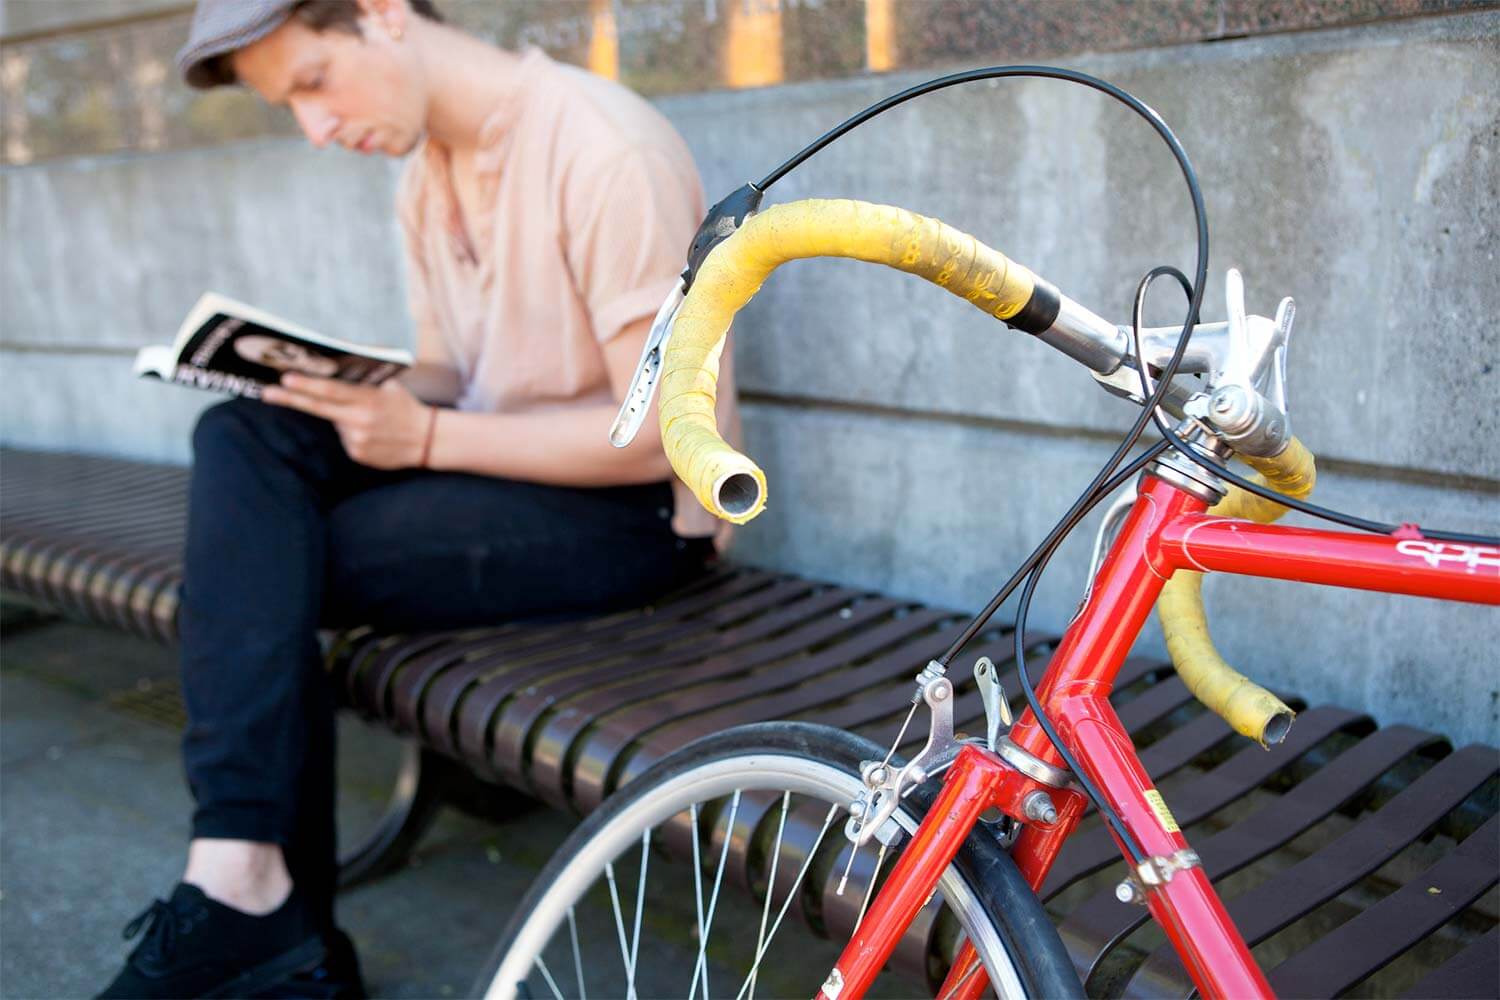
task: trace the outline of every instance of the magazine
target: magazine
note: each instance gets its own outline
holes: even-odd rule
[[[199,299],[181,325],[171,346],[145,346],[137,354],[133,369],[138,376],[159,378],[198,388],[259,398],[265,385],[277,383],[283,372],[292,371],[359,384],[377,385],[413,365],[412,353],[403,349],[374,348],[336,340],[210,291]]]

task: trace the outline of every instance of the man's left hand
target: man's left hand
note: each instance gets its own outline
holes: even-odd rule
[[[267,403],[292,408],[329,420],[335,427],[346,452],[356,462],[379,469],[396,469],[420,465],[430,418],[429,409],[396,379],[389,380],[377,387],[345,383],[338,380],[288,373],[283,376],[279,385],[266,387],[262,398]]]

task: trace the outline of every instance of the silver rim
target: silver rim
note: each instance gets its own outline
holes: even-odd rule
[[[858,777],[830,764],[775,751],[750,752],[706,762],[677,775],[633,798],[578,850],[525,919],[485,993],[488,998],[513,998],[518,984],[536,971],[544,985],[542,995],[563,996],[563,987],[575,979],[582,986],[583,971],[595,956],[580,954],[573,905],[603,878],[609,886],[619,952],[610,960],[621,963],[631,981],[640,952],[641,917],[652,831],[678,814],[689,814],[696,830],[698,804],[728,798],[731,818],[743,792],[783,792],[779,822],[785,823],[788,795],[801,795],[831,804],[821,837],[841,837],[848,804],[862,787]],[[951,866],[941,878],[938,889],[979,953],[997,996],[1024,997],[1021,982],[999,935],[964,878]],[[724,866],[722,856],[712,877],[701,865],[693,864],[699,946],[696,966],[683,970],[682,982],[690,984],[689,1000],[707,997],[705,952],[709,946]],[[797,893],[807,866],[803,864],[782,904],[771,902],[775,892],[767,891],[754,953],[757,959],[738,990],[738,1000],[753,998],[759,964]],[[540,957],[559,932],[568,936],[574,968],[552,968]],[[642,861],[638,885],[617,882],[613,864],[638,847]],[[917,820],[903,809],[894,818],[909,834],[916,829]],[[779,826],[768,886],[774,886],[781,834]],[[885,851],[874,841],[866,850],[879,851],[878,868]],[[695,862],[700,837],[693,835]]]

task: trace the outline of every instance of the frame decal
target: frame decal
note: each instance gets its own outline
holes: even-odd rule
[[[1149,789],[1144,792],[1144,796],[1166,831],[1170,833],[1181,833],[1180,828],[1161,794],[1155,789]]]
[[[1494,569],[1500,577],[1500,548],[1454,543],[1432,541],[1424,539],[1403,539],[1396,544],[1396,552],[1402,555],[1419,558],[1435,569],[1445,562],[1464,564],[1466,573],[1475,574],[1482,567]]]

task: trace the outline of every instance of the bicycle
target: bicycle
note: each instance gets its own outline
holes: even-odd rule
[[[1126,93],[1086,75],[1043,67],[1002,67],[941,78],[897,95],[847,121],[756,185],[747,185],[714,207],[693,245],[682,285],[661,309],[611,440],[629,442],[659,384],[663,439],[674,468],[709,510],[739,524],[759,514],[766,499],[765,473],[719,438],[712,413],[718,354],[732,318],[776,267],[798,257],[845,256],[916,273],[1081,362],[1103,387],[1142,406],[1129,434],[1079,499],[971,625],[918,675],[911,708],[890,750],[838,731],[787,722],[749,727],[701,740],[649,769],[588,818],[558,851],[518,909],[482,981],[492,997],[547,990],[561,998],[568,972],[587,995],[578,924],[590,888],[606,887],[628,995],[711,994],[709,948],[732,839],[749,839],[737,856],[761,858],[733,875],[762,900],[753,947],[731,938],[746,968],[735,1000],[764,989],[770,947],[810,870],[841,866],[840,893],[853,875],[857,913],[823,899],[811,918],[847,941],[831,960],[818,997],[843,1000],[865,995],[917,919],[941,927],[915,964],[935,966],[943,998],[975,998],[989,985],[1000,997],[1079,995],[1083,986],[1036,896],[1064,842],[1093,804],[1129,863],[1117,898],[1142,905],[1159,922],[1203,996],[1270,996],[1270,988],[1107,700],[1130,646],[1158,605],[1175,665],[1195,694],[1240,733],[1267,746],[1284,738],[1295,714],[1276,697],[1227,667],[1210,641],[1196,584],[1211,571],[1500,605],[1500,539],[1372,522],[1307,504],[1315,476],[1313,455],[1289,432],[1285,354],[1296,310],[1288,297],[1270,317],[1247,314],[1238,271],[1226,280],[1227,322],[1197,323],[1207,264],[1207,222],[1192,167],[1165,122]],[[802,201],[758,211],[764,189],[830,141],[901,101],[971,79],[1035,74],[1085,84],[1125,103],[1148,120],[1172,149],[1192,194],[1199,238],[1196,276],[1157,267],[1139,283],[1129,325],[1114,325],[969,235],[901,209],[846,201]],[[1039,577],[1063,537],[1096,505],[1138,476],[1137,487],[1105,513],[1086,595],[1038,685],[1027,675],[1024,621]],[[1015,720],[989,660],[974,664],[987,724],[983,738],[955,735],[950,664],[1018,586],[1016,661],[1026,710]],[[668,961],[666,980],[642,980],[641,928],[650,861],[661,853],[685,858],[692,872],[691,925],[699,941]],[[1181,328],[1142,328],[1146,291],[1161,277],[1176,278],[1189,302]],[[927,742],[909,761],[894,756],[916,711],[925,705],[931,714]],[[1341,523],[1364,533],[1272,525],[1288,507]],[[818,830],[803,858],[781,858],[788,823]],[[618,873],[637,865],[634,916],[622,903]],[[1162,439],[1126,462],[1149,422]],[[1257,470],[1250,480],[1224,467],[1233,455]],[[824,847],[841,814],[843,837]],[[893,848],[901,855],[881,881]]]

